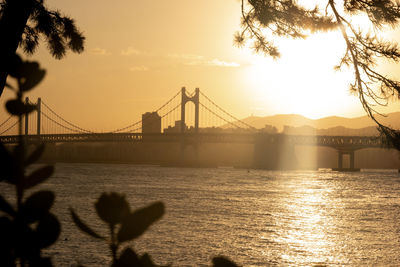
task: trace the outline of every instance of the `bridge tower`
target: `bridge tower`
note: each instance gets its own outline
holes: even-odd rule
[[[37,103],[35,104],[37,115],[37,130],[36,134],[39,135],[40,135],[41,119],[41,98],[38,98]],[[28,135],[29,133],[29,114],[25,114],[25,135]],[[29,99],[27,96],[25,99],[25,103],[28,104],[30,103]]]
[[[195,91],[194,95],[190,96],[189,97],[186,93],[186,88],[182,86],[181,93],[181,130],[180,128],[181,136],[181,163],[185,165],[185,147],[188,145],[193,145],[195,154],[194,157],[195,164],[199,163],[198,162],[199,155],[198,150],[198,140],[197,136],[199,129],[199,100],[200,92],[199,88],[196,88]],[[185,119],[186,111],[185,107],[187,102],[193,102],[195,106],[195,141],[189,144],[186,139],[185,136],[185,130],[186,126]]]
[[[185,111],[185,107],[187,102],[193,102],[195,106],[195,132],[198,133],[199,123],[199,88],[195,88],[195,94],[191,97],[186,94],[186,88],[182,86],[181,97],[181,133],[183,134],[185,130],[186,125],[185,122],[185,115],[186,115]]]

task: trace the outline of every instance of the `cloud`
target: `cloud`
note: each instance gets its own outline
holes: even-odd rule
[[[182,64],[192,66],[207,66],[228,67],[238,67],[242,66],[238,63],[234,62],[229,62],[221,60],[216,58],[211,60],[210,59],[206,59],[204,56],[192,54],[167,54],[167,57],[175,59],[180,59]]]
[[[217,59],[212,59],[214,60],[202,60],[192,61],[184,63],[185,65],[196,66],[200,65],[203,66],[207,66],[226,67],[240,67],[240,64],[235,62],[229,62]]]
[[[189,54],[168,54],[167,57],[172,58],[180,59],[193,60],[201,60],[205,57],[199,55]]]
[[[94,48],[90,50],[90,53],[96,55],[109,55],[110,53],[105,49],[97,47],[98,48]]]
[[[265,107],[259,107],[253,106],[255,107],[250,107],[251,110],[258,111],[264,111],[265,109]]]
[[[170,58],[179,60],[181,64],[191,66],[205,66],[226,67],[234,67],[236,68],[241,66],[239,63],[235,62],[230,62],[219,59],[218,58],[210,59],[205,58],[204,56],[192,54],[167,54],[167,57]]]
[[[140,71],[149,71],[150,69],[148,67],[144,66],[134,66],[128,69],[133,72]]]
[[[230,67],[240,67],[240,64],[235,62],[228,62],[217,59],[214,59],[207,62],[207,64],[211,66]]]
[[[146,52],[142,51],[139,50],[134,48],[135,47],[129,47],[126,49],[121,51],[121,55],[126,56],[138,55],[142,55],[147,54]]]

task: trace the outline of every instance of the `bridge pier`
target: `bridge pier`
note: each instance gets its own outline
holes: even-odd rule
[[[350,154],[350,169],[354,169],[354,156],[355,152],[353,151],[351,151]]]
[[[297,168],[297,159],[295,153],[295,148],[294,144],[290,144],[287,139],[287,136],[280,134],[267,135],[263,134],[257,134],[255,137],[253,163],[253,167],[257,169],[278,170],[292,170]]]
[[[359,168],[355,168],[355,150],[346,150],[338,149],[338,167],[336,168],[332,168],[332,170],[337,171],[352,171],[350,172],[360,171],[360,169]],[[345,155],[349,155],[349,168],[344,168],[343,165],[343,156]]]

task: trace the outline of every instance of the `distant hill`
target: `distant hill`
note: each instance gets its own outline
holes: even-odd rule
[[[265,127],[265,125],[270,125],[276,127],[279,131],[283,130],[284,126],[299,127],[305,126],[309,126],[316,129],[325,129],[339,127],[347,128],[352,129],[358,129],[370,127],[376,127],[376,125],[369,117],[365,116],[353,118],[349,118],[333,116],[314,120],[305,117],[300,115],[294,114],[280,114],[278,115],[262,117],[251,116],[241,120],[256,128],[260,129]],[[386,125],[396,128],[400,128],[400,112],[395,112],[393,113],[389,113],[387,117],[379,117],[380,121]]]
[[[378,131],[376,126],[373,126],[356,129],[343,127],[344,126],[339,126],[323,129],[317,129],[310,126],[303,126],[297,127],[285,126],[282,133],[293,135],[321,135],[334,136],[375,136],[379,135],[379,131]]]

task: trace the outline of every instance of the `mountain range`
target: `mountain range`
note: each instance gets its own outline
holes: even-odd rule
[[[251,116],[241,120],[242,121],[258,129],[262,129],[267,125],[274,126],[281,132],[285,126],[296,127],[302,127],[307,126],[319,130],[331,128],[340,128],[359,129],[372,127],[376,128],[375,122],[367,116],[356,117],[354,118],[349,118],[334,116],[326,117],[318,119],[310,119],[301,115],[293,114],[281,114],[277,115],[263,117]],[[378,120],[385,125],[398,129],[400,128],[400,112],[386,114],[386,117],[377,115]]]

